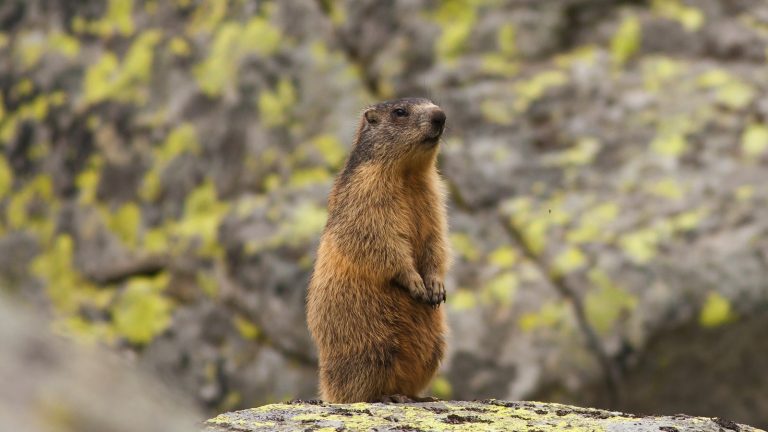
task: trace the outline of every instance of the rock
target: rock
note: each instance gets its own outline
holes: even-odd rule
[[[743,432],[760,430],[719,418],[694,417],[680,414],[671,416],[640,416],[624,413],[550,403],[532,402],[512,402],[491,399],[483,401],[448,401],[406,404],[359,403],[355,404],[327,404],[317,401],[299,401],[265,406],[222,414],[206,422],[205,432],[226,432],[235,430],[240,432],[263,431],[325,430],[346,431],[370,430],[385,431],[502,430],[519,431],[558,431],[565,430],[617,432],[621,431],[716,432],[729,430]]]
[[[97,432],[101,431],[132,432],[159,430],[170,432],[186,432],[194,429],[200,418],[189,399],[168,389],[161,380],[110,352],[94,347],[86,347],[66,339],[52,335],[43,324],[46,320],[31,310],[0,295],[0,389],[0,430],[34,432]]]

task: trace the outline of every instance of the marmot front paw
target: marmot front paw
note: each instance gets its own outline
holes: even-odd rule
[[[433,306],[436,306],[445,301],[445,291],[443,282],[436,278],[430,277],[423,279],[418,273],[414,272],[405,277],[400,277],[395,282],[407,289],[413,298]]]
[[[424,284],[427,291],[429,300],[427,300],[427,303],[436,306],[446,301],[446,292],[445,287],[443,281],[435,277],[429,276],[424,277]]]
[[[413,298],[421,301],[428,302],[429,296],[423,280],[417,272],[413,272],[407,275],[402,275],[394,280],[396,283],[407,290]]]

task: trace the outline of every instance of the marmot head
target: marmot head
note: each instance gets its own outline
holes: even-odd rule
[[[364,122],[361,126],[363,132],[404,143],[410,143],[424,147],[432,147],[437,143],[443,131],[446,117],[443,111],[430,100],[418,98],[405,98],[376,104],[369,107],[364,112]]]
[[[352,169],[361,163],[372,160],[383,162],[412,162],[427,158],[436,153],[437,145],[444,129],[446,116],[442,109],[429,100],[420,98],[406,98],[379,103],[368,107],[363,114],[349,161],[347,165]]]

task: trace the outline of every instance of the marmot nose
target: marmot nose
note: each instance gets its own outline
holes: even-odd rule
[[[439,108],[434,110],[431,113],[430,120],[433,125],[442,128],[444,125],[446,120],[446,116],[444,112],[440,109]]]

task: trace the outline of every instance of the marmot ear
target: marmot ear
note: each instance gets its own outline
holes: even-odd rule
[[[365,111],[364,116],[366,120],[369,124],[376,125],[379,121],[379,115],[377,111],[373,108],[370,108]]]

